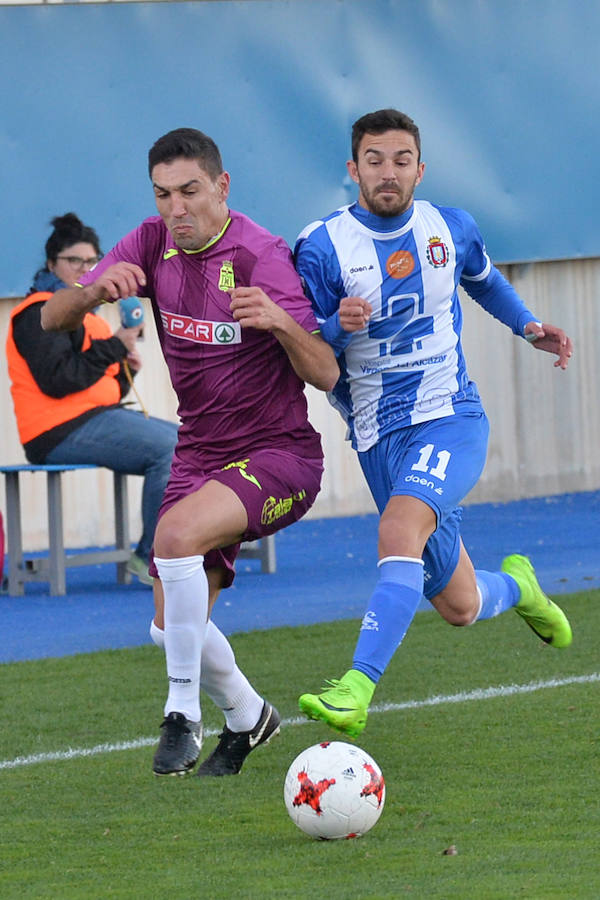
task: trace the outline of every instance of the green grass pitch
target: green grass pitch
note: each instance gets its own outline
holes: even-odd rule
[[[573,625],[573,647],[560,651],[545,646],[512,612],[470,628],[452,629],[434,613],[419,613],[378,689],[367,727],[358,743],[378,761],[387,780],[387,801],[380,821],[368,835],[355,841],[315,842],[303,835],[286,815],[282,792],[286,769],[301,748],[336,735],[321,724],[300,721],[296,703],[299,692],[319,689],[322,678],[340,675],[349,665],[358,625],[355,621],[237,635],[231,638],[240,664],[260,691],[277,705],[285,721],[279,738],[250,755],[241,775],[224,779],[154,778],[150,768],[166,689],[162,653],[153,646],[0,666],[3,709],[0,737],[0,895],[4,900],[42,898],[61,900],[236,898],[436,898],[466,900],[548,899],[595,900],[600,897],[598,767],[600,745],[598,720],[600,591],[559,598]],[[205,704],[206,753],[213,747],[222,721],[208,699]]]

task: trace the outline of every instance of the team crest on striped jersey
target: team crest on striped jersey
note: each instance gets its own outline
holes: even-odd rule
[[[428,261],[433,267],[440,268],[445,267],[449,261],[449,257],[447,245],[442,240],[440,236],[433,236],[428,239],[428,244],[426,252]]]

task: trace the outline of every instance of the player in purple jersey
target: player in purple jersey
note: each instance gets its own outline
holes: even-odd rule
[[[255,691],[236,664],[231,646],[209,617],[219,591],[231,584],[240,542],[267,536],[299,519],[312,505],[320,487],[322,460],[320,438],[308,422],[304,381],[326,391],[333,387],[340,373],[332,349],[319,337],[318,326],[295,271],[288,245],[243,215],[227,208],[230,176],[223,168],[218,147],[207,135],[193,129],[179,129],[162,136],[149,151],[149,169],[159,216],[147,219],[113,248],[78,287],[56,292],[44,309],[43,326],[48,329],[72,329],[96,305],[134,295],[151,298],[160,342],[179,401],[180,430],[170,478],[164,496],[154,540],[155,616],[150,629],[153,640],[165,649],[169,687],[153,768],[157,776],[190,772],[199,757],[202,737],[200,687],[223,710],[226,724],[214,752],[197,768],[196,775],[237,774],[249,752],[279,732],[279,712]]]
[[[296,264],[320,323],[322,336],[335,348],[342,374],[331,399],[346,420],[351,438],[381,516],[379,527],[379,579],[363,619],[351,668],[341,679],[329,682],[320,694],[303,694],[298,701],[303,713],[355,738],[362,732],[375,687],[408,629],[423,593],[451,625],[466,625],[513,608],[543,640],[557,647],[567,647],[573,638],[565,613],[542,593],[529,559],[515,553],[503,560],[501,573],[475,570],[460,538],[460,502],[477,482],[486,461],[488,425],[475,385],[469,381],[460,340],[462,315],[457,290],[459,282],[478,303],[539,349],[557,354],[555,365],[565,370],[572,352],[571,341],[558,327],[539,323],[488,258],[480,233],[469,213],[414,200],[414,189],[423,177],[418,126],[407,116],[389,108],[362,116],[353,126],[349,174],[359,187],[358,202],[306,227],[296,246]]]

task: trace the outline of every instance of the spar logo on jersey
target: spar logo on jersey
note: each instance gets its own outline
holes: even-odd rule
[[[428,244],[426,252],[429,263],[436,268],[442,268],[446,266],[449,260],[448,248],[439,236],[433,236],[428,239]]]
[[[236,343],[236,332],[232,323],[220,323],[215,326],[214,333],[216,342],[223,344]]]
[[[161,321],[166,332],[174,338],[205,344],[224,345],[241,343],[241,325],[236,322],[218,322],[199,320],[190,317],[178,315],[160,310]]]

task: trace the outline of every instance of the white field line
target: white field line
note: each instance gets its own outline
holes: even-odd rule
[[[484,688],[450,695],[438,695],[421,700],[411,700],[398,703],[379,704],[369,708],[369,714],[419,709],[431,706],[444,705],[505,697],[536,692],[540,690],[558,688],[574,684],[586,684],[600,682],[600,673],[592,673],[587,675],[576,676],[532,682],[520,685],[510,685]],[[156,744],[157,738],[153,736],[124,742],[100,744],[90,748],[71,748],[67,750],[42,753],[0,761],[0,770],[4,770],[42,763],[83,758],[150,746]],[[312,724],[302,716],[282,720],[282,726],[291,726]],[[219,733],[214,729],[205,730],[205,736],[209,737]]]

